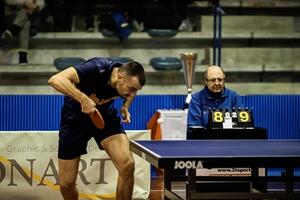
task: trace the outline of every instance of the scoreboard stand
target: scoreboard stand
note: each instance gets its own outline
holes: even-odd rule
[[[246,108],[236,108],[228,109],[230,108],[222,109],[209,109],[209,115],[208,124],[207,128],[199,127],[198,126],[192,127],[188,127],[187,132],[187,139],[268,139],[267,133],[267,129],[254,126],[254,122],[252,113],[252,109]]]
[[[220,129],[241,128],[254,128],[254,123],[253,119],[252,110],[247,107],[244,109],[240,108],[236,108],[228,109],[230,108],[222,109],[209,109],[209,115],[208,128],[211,129]]]

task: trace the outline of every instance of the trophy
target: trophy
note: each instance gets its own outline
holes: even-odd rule
[[[187,52],[185,53],[180,54],[181,62],[184,70],[184,74],[185,80],[187,87],[187,96],[185,102],[186,106],[190,103],[192,95],[192,87],[196,62],[198,54],[190,52]]]

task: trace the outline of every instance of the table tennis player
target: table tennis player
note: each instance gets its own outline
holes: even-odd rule
[[[204,73],[204,81],[205,85],[203,89],[193,94],[188,110],[188,117],[187,121],[188,127],[194,126],[198,126],[206,128],[208,123],[209,109],[224,109],[228,108],[230,109],[234,108],[244,107],[243,103],[239,94],[225,87],[225,73],[223,69],[218,66],[212,65],[208,66]]]
[[[80,156],[87,153],[86,149],[88,141],[93,137],[100,148],[106,151],[119,173],[116,194],[116,199],[122,199],[127,200],[132,199],[134,180],[134,160],[132,154],[129,149],[129,141],[121,123],[121,119],[116,108],[114,108],[114,99],[120,97],[125,100],[121,108],[122,121],[126,123],[130,122],[129,106],[139,90],[141,90],[145,83],[145,76],[143,66],[137,62],[122,63],[118,63],[106,58],[92,58],[78,65],[72,66],[52,76],[48,82],[54,88],[65,95],[64,102],[61,113],[61,120],[59,134],[59,143],[58,160],[60,183],[60,190],[64,200],[77,200],[79,195],[76,186],[76,180]],[[93,123],[89,115],[97,110],[101,113],[105,125],[103,129],[99,129]]]

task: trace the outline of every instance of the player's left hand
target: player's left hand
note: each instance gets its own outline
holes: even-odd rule
[[[130,123],[131,121],[131,114],[129,112],[127,107],[123,106],[122,105],[121,112],[122,118],[122,122],[126,123]]]

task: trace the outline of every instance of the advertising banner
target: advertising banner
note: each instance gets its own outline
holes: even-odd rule
[[[0,131],[0,138],[0,200],[53,200],[62,199],[59,190],[59,181],[57,161],[58,141],[58,132],[54,131]],[[105,199],[114,199],[115,195],[117,179],[117,171],[109,158],[105,152],[100,150],[92,138],[87,147],[88,154],[82,156],[79,165],[79,171],[77,179],[77,185],[80,195],[80,199],[90,199],[94,200]],[[135,199],[146,199],[150,191],[150,166],[147,162],[135,155],[133,155],[136,163],[135,172],[135,183],[133,197]],[[146,140],[150,139],[150,131],[142,130],[131,130],[126,132],[130,140]]]

